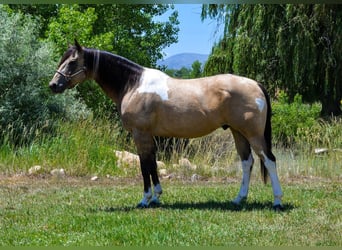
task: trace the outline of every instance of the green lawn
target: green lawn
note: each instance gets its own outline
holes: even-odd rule
[[[1,177],[0,179],[0,246],[21,245],[32,246],[36,245],[91,246],[119,245],[138,246],[236,246],[240,245],[275,246],[283,245],[288,246],[340,246],[342,242],[341,232],[342,191],[341,182],[325,180],[288,181],[283,184],[285,212],[277,213],[272,210],[272,194],[270,185],[264,186],[254,180],[251,184],[249,201],[238,208],[229,203],[239,191],[239,181],[201,181],[195,182],[176,180],[162,180],[164,192],[161,207],[146,209],[136,209],[135,205],[140,201],[142,194],[142,184],[140,179],[114,178],[102,178],[98,181],[92,182],[87,178],[74,178],[56,179],[48,176],[42,177]]]

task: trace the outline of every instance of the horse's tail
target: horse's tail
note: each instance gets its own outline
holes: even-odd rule
[[[265,153],[267,157],[274,161],[276,160],[275,157],[272,152],[272,133],[271,120],[272,112],[270,98],[265,88],[260,84],[259,85],[259,86],[263,92],[266,100],[267,108],[266,121],[264,133],[264,137],[266,144],[267,149]],[[267,183],[268,176],[268,172],[263,161],[261,159],[260,161],[261,169],[261,173],[262,179],[265,184]]]

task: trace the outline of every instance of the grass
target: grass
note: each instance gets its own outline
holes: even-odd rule
[[[197,183],[163,180],[164,193],[161,207],[149,209],[136,209],[135,204],[141,199],[141,183],[133,179],[118,179],[112,180],[103,178],[96,182],[91,182],[86,178],[49,179],[21,177],[13,177],[0,179],[0,245],[31,246],[105,246],[109,245],[132,246],[301,246],[339,246],[342,242],[341,238],[342,224],[340,212],[342,208],[342,189],[340,183],[320,181],[316,182],[289,182],[283,186],[285,195],[285,212],[275,213],[272,209],[272,196],[270,186],[252,183],[249,200],[240,207],[235,207],[229,202],[238,193],[239,183],[202,181]]]
[[[113,150],[126,150],[135,153],[135,146],[126,132],[122,132],[114,125],[107,121],[99,121],[86,120],[76,123],[62,123],[58,126],[57,137],[43,137],[26,147],[14,148],[7,144],[0,145],[0,173],[11,175],[18,173],[26,173],[30,167],[41,164],[46,174],[56,168],[63,168],[70,175],[75,176],[98,175],[103,176],[107,175],[125,177],[140,176],[140,170],[135,166],[123,168],[117,166]],[[341,179],[342,159],[341,147],[342,143],[342,120],[336,120],[329,123],[317,123],[313,128],[301,128],[299,133],[300,137],[296,138],[297,145],[287,148],[281,147],[275,142],[274,152],[277,158],[277,163],[280,175],[288,177],[309,176],[337,179]],[[182,157],[189,158],[191,162],[197,166],[196,174],[206,177],[227,177],[240,178],[241,174],[240,160],[237,155],[230,131],[220,129],[207,136],[190,140],[189,144],[184,150],[172,152],[169,160],[163,154],[163,148],[159,149],[159,160],[165,161],[169,172],[182,175],[190,175],[194,172],[172,166]],[[314,155],[314,148],[325,147],[330,151],[326,154]],[[255,166],[259,168],[259,163],[257,159]],[[259,175],[258,171],[252,172]]]
[[[123,245],[136,246],[251,246],[340,246],[342,242],[341,238],[342,225],[340,212],[342,207],[341,171],[342,165],[341,141],[342,121],[338,120],[327,123],[319,123],[311,128],[301,128],[296,139],[297,144],[290,148],[281,147],[275,142],[274,152],[277,158],[278,170],[284,193],[285,213],[275,213],[272,209],[272,193],[270,185],[262,186],[260,179],[259,163],[257,159],[252,174],[252,183],[248,202],[239,207],[232,206],[230,202],[238,193],[242,172],[230,131],[219,130],[205,137],[190,140],[188,147],[181,152],[172,152],[170,160],[161,153],[158,158],[165,161],[167,170],[174,177],[162,180],[164,191],[161,207],[144,210],[134,208],[142,196],[142,181],[139,166],[117,166],[113,150],[136,151],[132,141],[115,126],[105,121],[95,121],[87,120],[77,123],[63,123],[58,126],[57,136],[53,137],[46,136],[25,147],[15,148],[5,143],[0,146],[0,246],[12,245],[36,246],[41,245],[86,246]],[[192,170],[180,168],[173,165],[182,157],[186,157],[198,167]],[[49,173],[54,168],[64,168],[67,176],[63,178],[52,177]],[[26,171],[34,165],[42,165],[43,171],[37,175],[29,176]],[[328,147],[328,153],[316,155],[312,152],[317,147]],[[100,177],[99,181],[91,182],[89,177],[95,174]],[[199,180],[194,182],[190,181],[193,174],[200,176]]]

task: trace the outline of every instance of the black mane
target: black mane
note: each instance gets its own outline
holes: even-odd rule
[[[93,75],[95,79],[103,88],[105,84],[107,87],[114,88],[116,93],[119,94],[128,89],[135,86],[138,82],[144,69],[145,68],[125,58],[105,51],[101,51],[93,49],[84,49],[84,55],[85,65],[88,70],[91,70]]]

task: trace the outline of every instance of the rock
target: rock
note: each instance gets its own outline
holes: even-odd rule
[[[167,174],[167,170],[164,168],[160,169],[159,170],[159,174],[162,176],[166,176]]]
[[[172,164],[172,168],[174,169],[178,169],[180,167],[179,164],[174,164],[176,163]]]
[[[139,156],[135,154],[131,153],[127,151],[115,151],[115,155],[117,158],[118,167],[119,166],[125,166],[129,165],[130,166],[134,165],[139,166],[140,164]]]
[[[37,174],[41,172],[42,172],[43,168],[39,165],[38,165],[31,167],[28,171],[29,175],[32,175]]]
[[[187,158],[183,158],[179,160],[179,165],[181,168],[185,168],[189,170],[193,170],[192,171],[197,169],[197,166],[192,164],[191,163]]]
[[[197,174],[193,174],[191,177],[191,181],[194,182],[199,180],[200,178],[201,177]]]
[[[64,169],[54,169],[49,173],[53,176],[60,177],[64,177],[66,174]]]
[[[179,161],[179,166],[183,168],[190,168],[191,166],[191,162],[186,158],[181,158]]]
[[[327,153],[329,150],[326,148],[316,148],[314,151],[315,154],[320,154]]]
[[[91,181],[96,181],[100,178],[97,176],[93,176],[91,179]]]
[[[175,174],[171,173],[171,174],[160,176],[164,179],[170,179],[175,178]]]
[[[161,168],[166,168],[166,167],[165,163],[161,161],[157,161],[157,167],[163,169]]]

